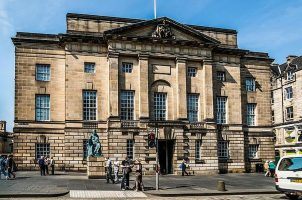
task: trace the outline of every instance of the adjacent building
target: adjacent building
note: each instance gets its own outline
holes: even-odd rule
[[[16,59],[15,68],[15,121],[14,132],[15,136],[14,151],[19,168],[33,170],[36,166],[36,160],[40,155],[53,156],[59,169],[79,171],[86,170],[86,142],[94,128],[99,135],[102,146],[102,153],[106,156],[117,157],[121,160],[126,156],[132,159],[142,158],[145,174],[152,174],[155,170],[156,149],[148,146],[148,134],[158,132],[159,162],[162,173],[180,173],[179,166],[183,159],[188,159],[191,171],[196,174],[226,172],[240,172],[254,170],[255,164],[274,158],[274,137],[271,126],[270,81],[270,66],[273,60],[267,54],[240,49],[237,44],[237,30],[182,24],[166,17],[149,20],[133,19],[77,14],[67,14],[67,32],[62,34],[46,34],[18,32],[12,40],[15,46]]]
[[[276,155],[281,156],[295,154],[302,154],[302,94],[301,96],[302,88],[302,56],[295,56],[291,55],[287,57],[287,62],[280,65],[273,65],[272,68],[272,118],[274,129],[276,136]]]
[[[13,137],[12,133],[8,132],[7,133],[6,126],[6,121],[0,121],[0,155],[4,154],[7,155],[12,153],[13,151]]]

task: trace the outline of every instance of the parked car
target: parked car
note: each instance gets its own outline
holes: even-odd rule
[[[294,155],[290,156],[285,156],[280,159],[277,165],[275,173],[275,177],[276,189],[281,192],[287,194],[285,195],[291,199],[298,199],[300,195],[301,197],[302,195],[302,156],[300,155]]]

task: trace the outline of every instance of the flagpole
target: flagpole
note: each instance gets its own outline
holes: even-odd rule
[[[157,18],[156,13],[157,15],[156,10],[156,0],[154,0],[154,18],[155,20]]]

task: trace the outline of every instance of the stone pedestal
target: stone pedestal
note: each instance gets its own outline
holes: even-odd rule
[[[88,157],[87,160],[87,173],[88,179],[97,179],[104,178],[106,177],[105,170],[105,158],[103,157]]]

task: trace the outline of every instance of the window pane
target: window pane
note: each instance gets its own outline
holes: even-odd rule
[[[166,93],[154,93],[154,119],[157,120],[166,120],[166,95],[167,97]]]
[[[120,102],[121,112],[121,119],[124,120],[133,120],[134,118],[134,92],[132,91],[121,91],[121,98]]]
[[[256,104],[247,104],[247,125],[255,125],[255,112]]]
[[[36,153],[36,159],[42,158],[40,157],[42,156],[46,156],[50,157],[50,144],[48,143],[36,143],[35,147]]]
[[[192,77],[196,77],[197,69],[193,67],[188,67],[187,72],[187,76]]]
[[[133,65],[132,63],[122,63],[122,72],[127,73],[132,73]]]
[[[130,139],[128,139],[127,142],[127,156],[129,159],[133,159],[134,157],[134,140]]]
[[[46,121],[50,120],[50,96],[48,95],[36,95],[35,109],[36,117],[36,121]]]
[[[216,113],[217,123],[220,124],[225,124],[226,122],[226,105],[227,97],[217,97],[216,108]]]
[[[50,79],[50,65],[46,64],[36,64],[36,80],[41,81],[49,81]]]
[[[255,87],[255,79],[253,78],[246,78],[246,91],[255,91],[256,90]]]
[[[219,141],[218,144],[218,157],[221,158],[227,158],[229,157],[228,148],[228,142],[226,141]]]
[[[198,121],[198,94],[188,94],[187,99],[187,105],[188,119],[190,122],[194,122]]]
[[[86,121],[92,120],[96,120],[97,107],[96,92],[97,91],[83,91],[83,120],[88,120]]]
[[[217,80],[224,81],[225,81],[225,72],[218,71],[217,74]]]
[[[258,146],[258,144],[249,144],[249,156],[248,154],[249,158],[254,159],[252,158],[257,158]]]
[[[86,63],[85,61],[84,66],[84,72],[87,73],[95,73],[95,63]]]

